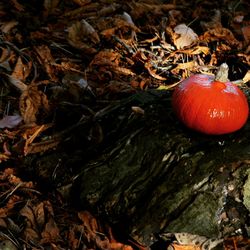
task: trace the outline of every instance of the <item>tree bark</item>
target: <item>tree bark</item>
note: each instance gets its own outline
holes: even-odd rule
[[[177,121],[172,112],[169,94],[164,95],[154,92],[141,94],[110,114],[110,119],[104,120],[100,119],[100,124],[108,130],[109,126],[115,131],[110,138],[111,142],[107,144],[100,157],[90,161],[83,166],[77,187],[80,191],[81,204],[90,208],[110,222],[127,231],[132,237],[145,244],[151,244],[155,234],[165,232],[187,232],[212,237],[216,237],[235,234],[236,232],[246,234],[249,229],[249,211],[243,203],[244,198],[243,187],[248,174],[250,154],[249,133],[250,128],[249,123],[241,130],[233,134],[221,136],[207,136],[190,131]],[[136,105],[144,109],[144,115],[132,112],[131,107]]]

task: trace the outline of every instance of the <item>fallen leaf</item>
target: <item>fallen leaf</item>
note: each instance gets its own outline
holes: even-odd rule
[[[211,239],[204,236],[197,235],[189,233],[165,233],[160,236],[166,240],[174,239],[173,238],[174,236],[176,240],[170,245],[174,247],[174,250],[210,250],[219,245],[223,242],[223,239]]]
[[[55,60],[52,55],[51,52],[50,48],[46,45],[42,45],[34,48],[36,52],[38,55],[38,59],[40,63],[45,69],[48,75],[54,81],[58,80],[57,79],[56,73],[55,71],[56,69],[54,65],[56,64],[55,61]]]
[[[197,246],[189,245],[181,245],[173,243],[172,245],[171,243],[171,247],[174,249],[172,250],[202,250],[201,247]],[[168,246],[167,250],[170,249]]]
[[[50,107],[49,106],[48,100],[46,96],[42,91],[38,90],[38,86],[34,84],[32,84],[28,86],[28,87],[22,94],[20,97],[19,104],[20,110],[23,120],[25,124],[35,124],[37,120],[37,116],[40,111],[44,111],[46,113],[48,112]]]
[[[246,82],[250,81],[250,71],[249,69],[243,78],[243,83],[248,83]]]
[[[198,35],[190,28],[185,24],[178,24],[174,29],[173,37],[173,41],[177,49],[183,49],[183,48],[191,45],[197,41],[198,41]]]
[[[44,226],[45,222],[45,218],[44,203],[42,202],[39,204],[38,204],[34,210],[34,212],[37,224],[39,228],[42,228]]]
[[[93,46],[99,44],[100,40],[98,33],[96,31],[91,24],[89,24],[86,20],[82,19],[81,21],[78,21],[71,25],[68,29],[68,40],[70,44],[74,47],[79,49],[83,49],[86,53],[90,53],[91,54],[96,52],[96,50]]]
[[[48,220],[48,221],[45,226],[45,228],[41,235],[42,235],[42,243],[47,243],[54,242],[60,240],[59,228],[57,226],[53,218],[51,216]]]
[[[15,9],[21,12],[25,10],[23,6],[16,0],[12,0],[10,1]]]
[[[46,8],[47,13],[51,14],[56,8],[60,1],[61,0],[44,0],[44,5],[43,3],[45,10]]]
[[[21,57],[19,57],[17,61],[14,69],[12,74],[10,75],[16,79],[18,79],[22,81],[23,81],[30,75],[32,67],[32,64],[30,60],[27,64],[25,64],[23,63]]]
[[[145,113],[145,111],[141,108],[138,106],[132,106],[131,108],[133,112],[139,114],[144,115]]]
[[[8,116],[4,116],[0,121],[0,128],[13,128],[20,124],[22,121],[22,117],[19,115],[6,115]]]
[[[249,44],[250,40],[250,25],[246,26],[245,26],[241,28],[243,34],[246,44]]]
[[[92,2],[90,1],[92,0],[73,0],[74,3],[79,5],[80,6],[84,6]]]
[[[11,29],[18,25],[18,22],[13,20],[12,21],[6,22],[1,25],[1,28],[0,28],[3,33],[8,33],[12,30]]]
[[[200,40],[202,40],[208,42],[217,41],[215,42],[223,41],[229,45],[229,46],[238,47],[239,50],[242,46],[242,45],[235,37],[233,33],[229,29],[221,27],[217,27],[217,28],[206,31],[201,37],[200,35]]]

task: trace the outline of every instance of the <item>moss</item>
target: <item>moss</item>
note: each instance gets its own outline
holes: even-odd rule
[[[243,202],[247,209],[250,211],[250,169],[247,171],[248,177],[243,188]]]

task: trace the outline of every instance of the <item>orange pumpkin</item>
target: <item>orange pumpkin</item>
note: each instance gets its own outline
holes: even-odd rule
[[[214,76],[203,74],[195,74],[181,82],[174,90],[172,101],[173,108],[178,118],[188,127],[199,132],[212,135],[218,135],[230,133],[239,130],[246,122],[248,118],[249,108],[246,96],[244,94],[236,85],[228,81],[224,82],[217,80]]]

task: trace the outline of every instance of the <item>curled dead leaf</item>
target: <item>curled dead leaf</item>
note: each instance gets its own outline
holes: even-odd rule
[[[40,111],[46,112],[47,114],[50,108],[49,103],[47,97],[42,91],[38,90],[38,86],[34,84],[32,84],[27,87],[27,89],[23,91],[22,95],[20,96],[19,105],[21,115],[25,124],[35,124],[37,121],[37,116]]]
[[[170,71],[174,74],[179,74],[180,70],[186,70],[191,71],[197,66],[198,66],[197,62],[195,61],[189,61],[191,62],[181,63],[180,63],[173,69]]]
[[[157,68],[156,70],[150,62],[146,62],[144,65],[144,66],[148,71],[150,75],[156,79],[164,81],[165,80],[167,80],[167,78],[163,77],[158,74],[157,73]]]
[[[174,28],[174,32],[172,38],[175,45],[177,49],[183,49],[183,48],[191,45],[198,41],[198,35],[189,27],[185,24],[179,24]]]
[[[84,6],[92,2],[90,1],[92,0],[73,0],[74,3],[80,6]]]
[[[83,49],[86,53],[95,53],[96,51],[97,50],[93,47],[98,44],[99,44],[100,40],[100,39],[98,34],[91,24],[89,24],[86,20],[82,19],[81,21],[78,21],[71,25],[68,29],[68,40],[70,44],[74,47],[79,49]]]
[[[245,40],[245,43],[248,44],[250,43],[250,25],[246,26],[245,26],[241,28],[243,36]]]
[[[204,30],[208,30],[218,28],[222,28],[221,19],[221,14],[220,10],[214,10],[214,12],[211,18],[211,20],[207,21],[208,22],[202,21],[200,22],[202,27]]]
[[[145,112],[141,107],[137,106],[132,106],[131,108],[133,112],[139,114],[144,115],[145,113]]]
[[[249,69],[243,78],[243,83],[245,83],[250,82],[250,71]]]
[[[51,52],[50,48],[46,45],[40,45],[42,46],[38,46],[34,47],[35,50],[38,55],[38,57],[37,57],[42,67],[44,67],[48,75],[51,79],[51,80],[56,81],[57,79],[57,77],[55,73],[55,69],[54,64],[55,66],[55,60],[52,55]]]
[[[21,81],[25,81],[26,78],[30,75],[32,67],[32,62],[30,61],[26,64],[24,64],[20,56],[17,61],[14,69],[11,75],[11,77],[16,78],[14,79],[19,79]]]
[[[61,0],[44,0],[44,4],[43,4],[45,9],[48,14],[53,13],[53,12],[56,8],[58,5],[60,1]]]
[[[59,229],[55,221],[52,217],[50,217],[45,225],[45,227],[41,235],[42,235],[42,238],[41,243],[45,243],[56,242],[60,240],[61,238],[60,239]]]
[[[193,249],[194,250],[209,250],[214,248],[219,245],[223,242],[223,239],[211,239],[204,236],[197,235],[189,233],[162,233],[161,237],[166,240],[171,238],[172,236],[172,242],[173,240],[173,236],[176,240],[170,245],[175,249],[173,250],[185,250],[185,249],[189,250]]]
[[[18,22],[13,20],[12,21],[6,22],[1,25],[0,30],[4,33],[8,33],[12,30],[11,29],[18,25]]]
[[[218,28],[213,29],[206,31],[201,37],[200,35],[200,40],[202,40],[206,42],[219,41],[223,41],[230,46],[234,47],[238,47],[239,50],[242,46],[242,44],[236,39],[234,35],[229,29],[221,27]]]
[[[120,6],[120,4],[114,3],[110,3],[109,5],[104,7],[98,12],[98,16],[104,16],[106,17],[112,15]]]

